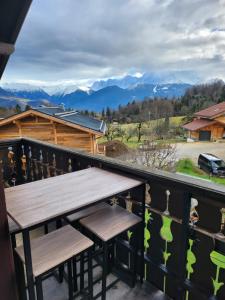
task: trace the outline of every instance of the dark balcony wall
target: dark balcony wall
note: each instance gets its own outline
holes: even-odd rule
[[[146,184],[145,231],[145,261],[144,278],[162,290],[172,298],[177,299],[195,300],[204,299],[225,300],[225,228],[224,224],[225,204],[225,187],[196,179],[160,171],[135,166],[101,156],[96,156],[39,141],[32,140],[27,138],[19,140],[0,143],[0,158],[3,162],[4,180],[5,185],[19,184],[59,175],[70,172],[74,172],[90,167],[96,167],[116,172],[130,177],[134,177],[140,180],[144,180]],[[116,255],[125,265],[129,265],[129,259],[133,259],[128,255],[128,251],[139,235],[134,232],[128,235],[126,243],[120,244]],[[138,195],[134,194],[130,196],[132,200],[129,207],[126,199],[119,199],[118,203],[127,209],[131,208],[133,213],[138,213],[138,207],[137,203]]]
[[[17,299],[15,282],[14,269],[13,259],[11,246],[10,242],[9,233],[6,210],[4,190],[2,180],[0,182],[0,299],[9,300],[15,300]]]

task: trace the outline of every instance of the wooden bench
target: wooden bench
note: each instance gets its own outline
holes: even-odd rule
[[[83,226],[93,233],[103,241],[107,241],[132,227],[141,222],[141,218],[134,214],[129,212],[117,205],[112,206],[108,205],[104,209],[100,210],[93,214],[87,217],[80,220],[81,225]]]
[[[89,249],[93,244],[93,242],[71,226],[68,225],[61,228],[43,236],[36,238],[31,240],[31,251],[32,257],[33,275],[36,279],[36,284],[37,294],[39,295],[38,299],[43,299],[43,294],[41,280],[41,276],[51,271],[60,265],[66,262],[68,263],[69,291],[69,299],[72,299],[73,295],[72,271],[72,267],[71,262],[72,258],[81,253]],[[20,246],[15,249],[16,253],[22,262],[25,263],[24,251],[23,246]]]
[[[91,215],[87,217],[80,220],[80,224],[84,227],[90,232],[95,235],[101,240],[103,247],[103,252],[102,275],[102,284],[101,299],[104,300],[106,299],[106,294],[107,286],[106,286],[108,271],[109,247],[110,242],[114,240],[112,239],[114,238],[130,229],[138,224],[142,224],[142,219],[136,215],[117,205],[112,206],[108,205],[106,208],[102,209]],[[134,250],[133,268],[132,275],[132,286],[134,286],[136,281],[137,255],[138,250],[136,246]],[[109,285],[111,286],[118,281],[114,282]]]

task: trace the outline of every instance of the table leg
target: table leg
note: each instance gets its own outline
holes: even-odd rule
[[[28,292],[29,296],[29,300],[35,300],[35,291],[33,275],[32,260],[31,252],[30,239],[30,234],[28,229],[26,229],[22,232],[23,238],[24,252],[25,260],[26,272],[27,280]]]
[[[64,278],[64,265],[63,265],[58,268],[59,274],[59,283],[62,283]],[[56,221],[56,229],[58,229],[62,227],[62,220],[60,219]]]

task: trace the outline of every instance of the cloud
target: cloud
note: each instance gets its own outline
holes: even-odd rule
[[[39,80],[43,81],[82,80],[92,80],[104,77],[117,76],[125,73],[138,72],[176,70],[186,70],[196,72],[206,79],[211,76],[225,78],[224,70],[225,64],[225,11],[224,0],[109,0],[84,0],[80,1],[68,0],[49,0],[47,1],[34,1],[16,45],[16,51],[11,59],[4,76],[4,80]]]

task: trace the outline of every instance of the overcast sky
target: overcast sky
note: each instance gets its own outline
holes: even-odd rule
[[[34,0],[16,45],[16,51],[11,58],[3,78],[6,81],[30,80],[43,81],[82,81],[133,74],[140,72],[171,70],[188,70],[200,74],[204,79],[219,77],[225,79],[225,0]]]

